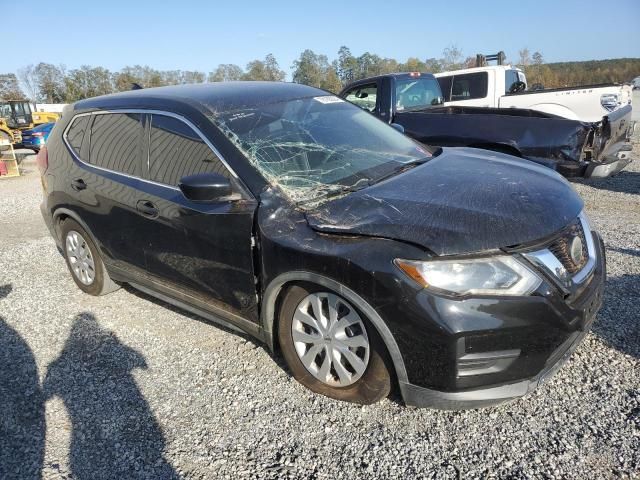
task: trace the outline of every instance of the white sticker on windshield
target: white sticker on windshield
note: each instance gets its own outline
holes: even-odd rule
[[[325,96],[314,97],[314,100],[324,104],[338,103],[343,102],[345,101],[340,98],[336,96],[329,95]]]

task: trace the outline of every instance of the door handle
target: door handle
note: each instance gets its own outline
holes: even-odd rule
[[[137,202],[136,207],[139,212],[148,217],[153,218],[157,217],[159,213],[158,209],[152,202],[145,200],[141,200]]]
[[[79,191],[83,190],[87,188],[87,184],[85,183],[83,179],[80,178],[72,180],[71,185],[74,190]]]

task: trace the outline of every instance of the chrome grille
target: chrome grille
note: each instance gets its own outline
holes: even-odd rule
[[[568,226],[549,246],[548,248],[561,263],[566,270],[572,275],[580,271],[587,264],[589,257],[589,253],[587,249],[587,241],[580,221],[577,218],[573,223]],[[582,245],[582,258],[579,263],[575,263],[571,256],[571,244],[576,236],[580,238]]]

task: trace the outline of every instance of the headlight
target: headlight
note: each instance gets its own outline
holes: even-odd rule
[[[424,287],[437,289],[449,294],[458,295],[476,294],[483,295],[527,295],[536,289],[541,283],[540,277],[526,266],[510,255],[497,256],[473,259],[420,261],[396,259],[395,263],[406,274]]]
[[[616,94],[603,94],[600,98],[601,103],[602,107],[608,111],[612,111],[616,109],[620,104],[619,100],[619,96]]]

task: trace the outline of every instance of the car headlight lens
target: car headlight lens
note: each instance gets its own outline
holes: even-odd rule
[[[505,255],[472,259],[419,261],[396,259],[395,263],[406,274],[424,287],[440,290],[446,293],[456,295],[527,295],[534,291],[541,283],[540,277],[532,270],[511,256]]]

